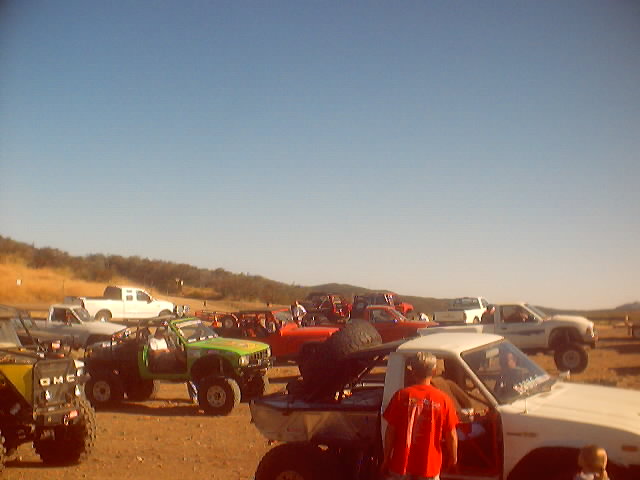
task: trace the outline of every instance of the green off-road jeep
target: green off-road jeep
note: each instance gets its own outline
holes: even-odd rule
[[[24,443],[32,442],[36,452],[45,464],[58,465],[77,463],[86,459],[93,448],[96,434],[95,412],[84,395],[82,363],[60,353],[42,349],[36,342],[33,349],[25,349],[19,339],[12,322],[20,319],[22,313],[11,307],[0,306],[0,471],[4,466],[5,460],[14,454],[18,446]]]
[[[212,329],[197,318],[160,318],[140,321],[138,325],[126,328],[113,335],[110,341],[93,344],[86,349],[84,361],[91,378],[87,383],[86,392],[94,406],[104,406],[122,401],[125,394],[130,401],[143,401],[151,398],[155,393],[158,380],[182,382],[187,382],[192,397],[207,414],[227,415],[240,403],[241,396],[247,398],[263,395],[268,385],[266,373],[271,363],[269,346],[259,342],[219,337]],[[165,349],[158,351],[152,347],[155,339],[160,339]]]

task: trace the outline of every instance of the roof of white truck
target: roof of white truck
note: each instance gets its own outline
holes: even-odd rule
[[[414,338],[404,343],[398,347],[398,351],[429,351],[435,353],[439,352],[460,353],[492,343],[503,339],[503,337],[494,334],[472,333],[435,333]]]

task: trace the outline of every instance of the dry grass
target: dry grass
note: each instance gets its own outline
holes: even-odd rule
[[[16,261],[7,263],[0,263],[0,303],[31,308],[41,308],[50,304],[62,302],[65,296],[100,296],[104,290],[106,283],[90,282],[75,278],[71,271],[46,268],[38,269],[29,268],[22,263]],[[265,307],[264,303],[249,301],[226,301],[207,301],[206,309],[222,311],[234,311]],[[153,295],[176,303],[189,305],[192,312],[204,307],[203,300],[180,297],[168,297],[152,290]],[[126,279],[114,279],[110,284],[132,285],[136,284]],[[190,289],[184,293],[194,293],[197,289]],[[198,293],[208,294],[206,290]]]

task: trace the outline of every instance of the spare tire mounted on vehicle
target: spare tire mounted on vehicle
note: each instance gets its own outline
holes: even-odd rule
[[[305,367],[302,372],[303,376],[304,393],[309,396],[317,398],[334,396],[336,389],[341,388],[342,379],[348,372],[362,367],[355,362],[349,362],[347,358],[349,355],[365,348],[381,344],[382,340],[379,333],[369,322],[362,320],[353,320],[343,328],[337,331],[317,348],[315,352],[305,361]]]

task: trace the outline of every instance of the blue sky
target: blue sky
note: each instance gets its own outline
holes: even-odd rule
[[[50,246],[78,255],[97,253],[141,256],[259,275],[300,286],[337,282],[438,298],[481,294],[494,301],[522,300],[560,308],[608,308],[640,299],[637,277],[640,270],[640,4],[629,1],[444,2],[440,1],[381,2],[88,1],[3,2],[0,20],[0,234],[41,247]]]

